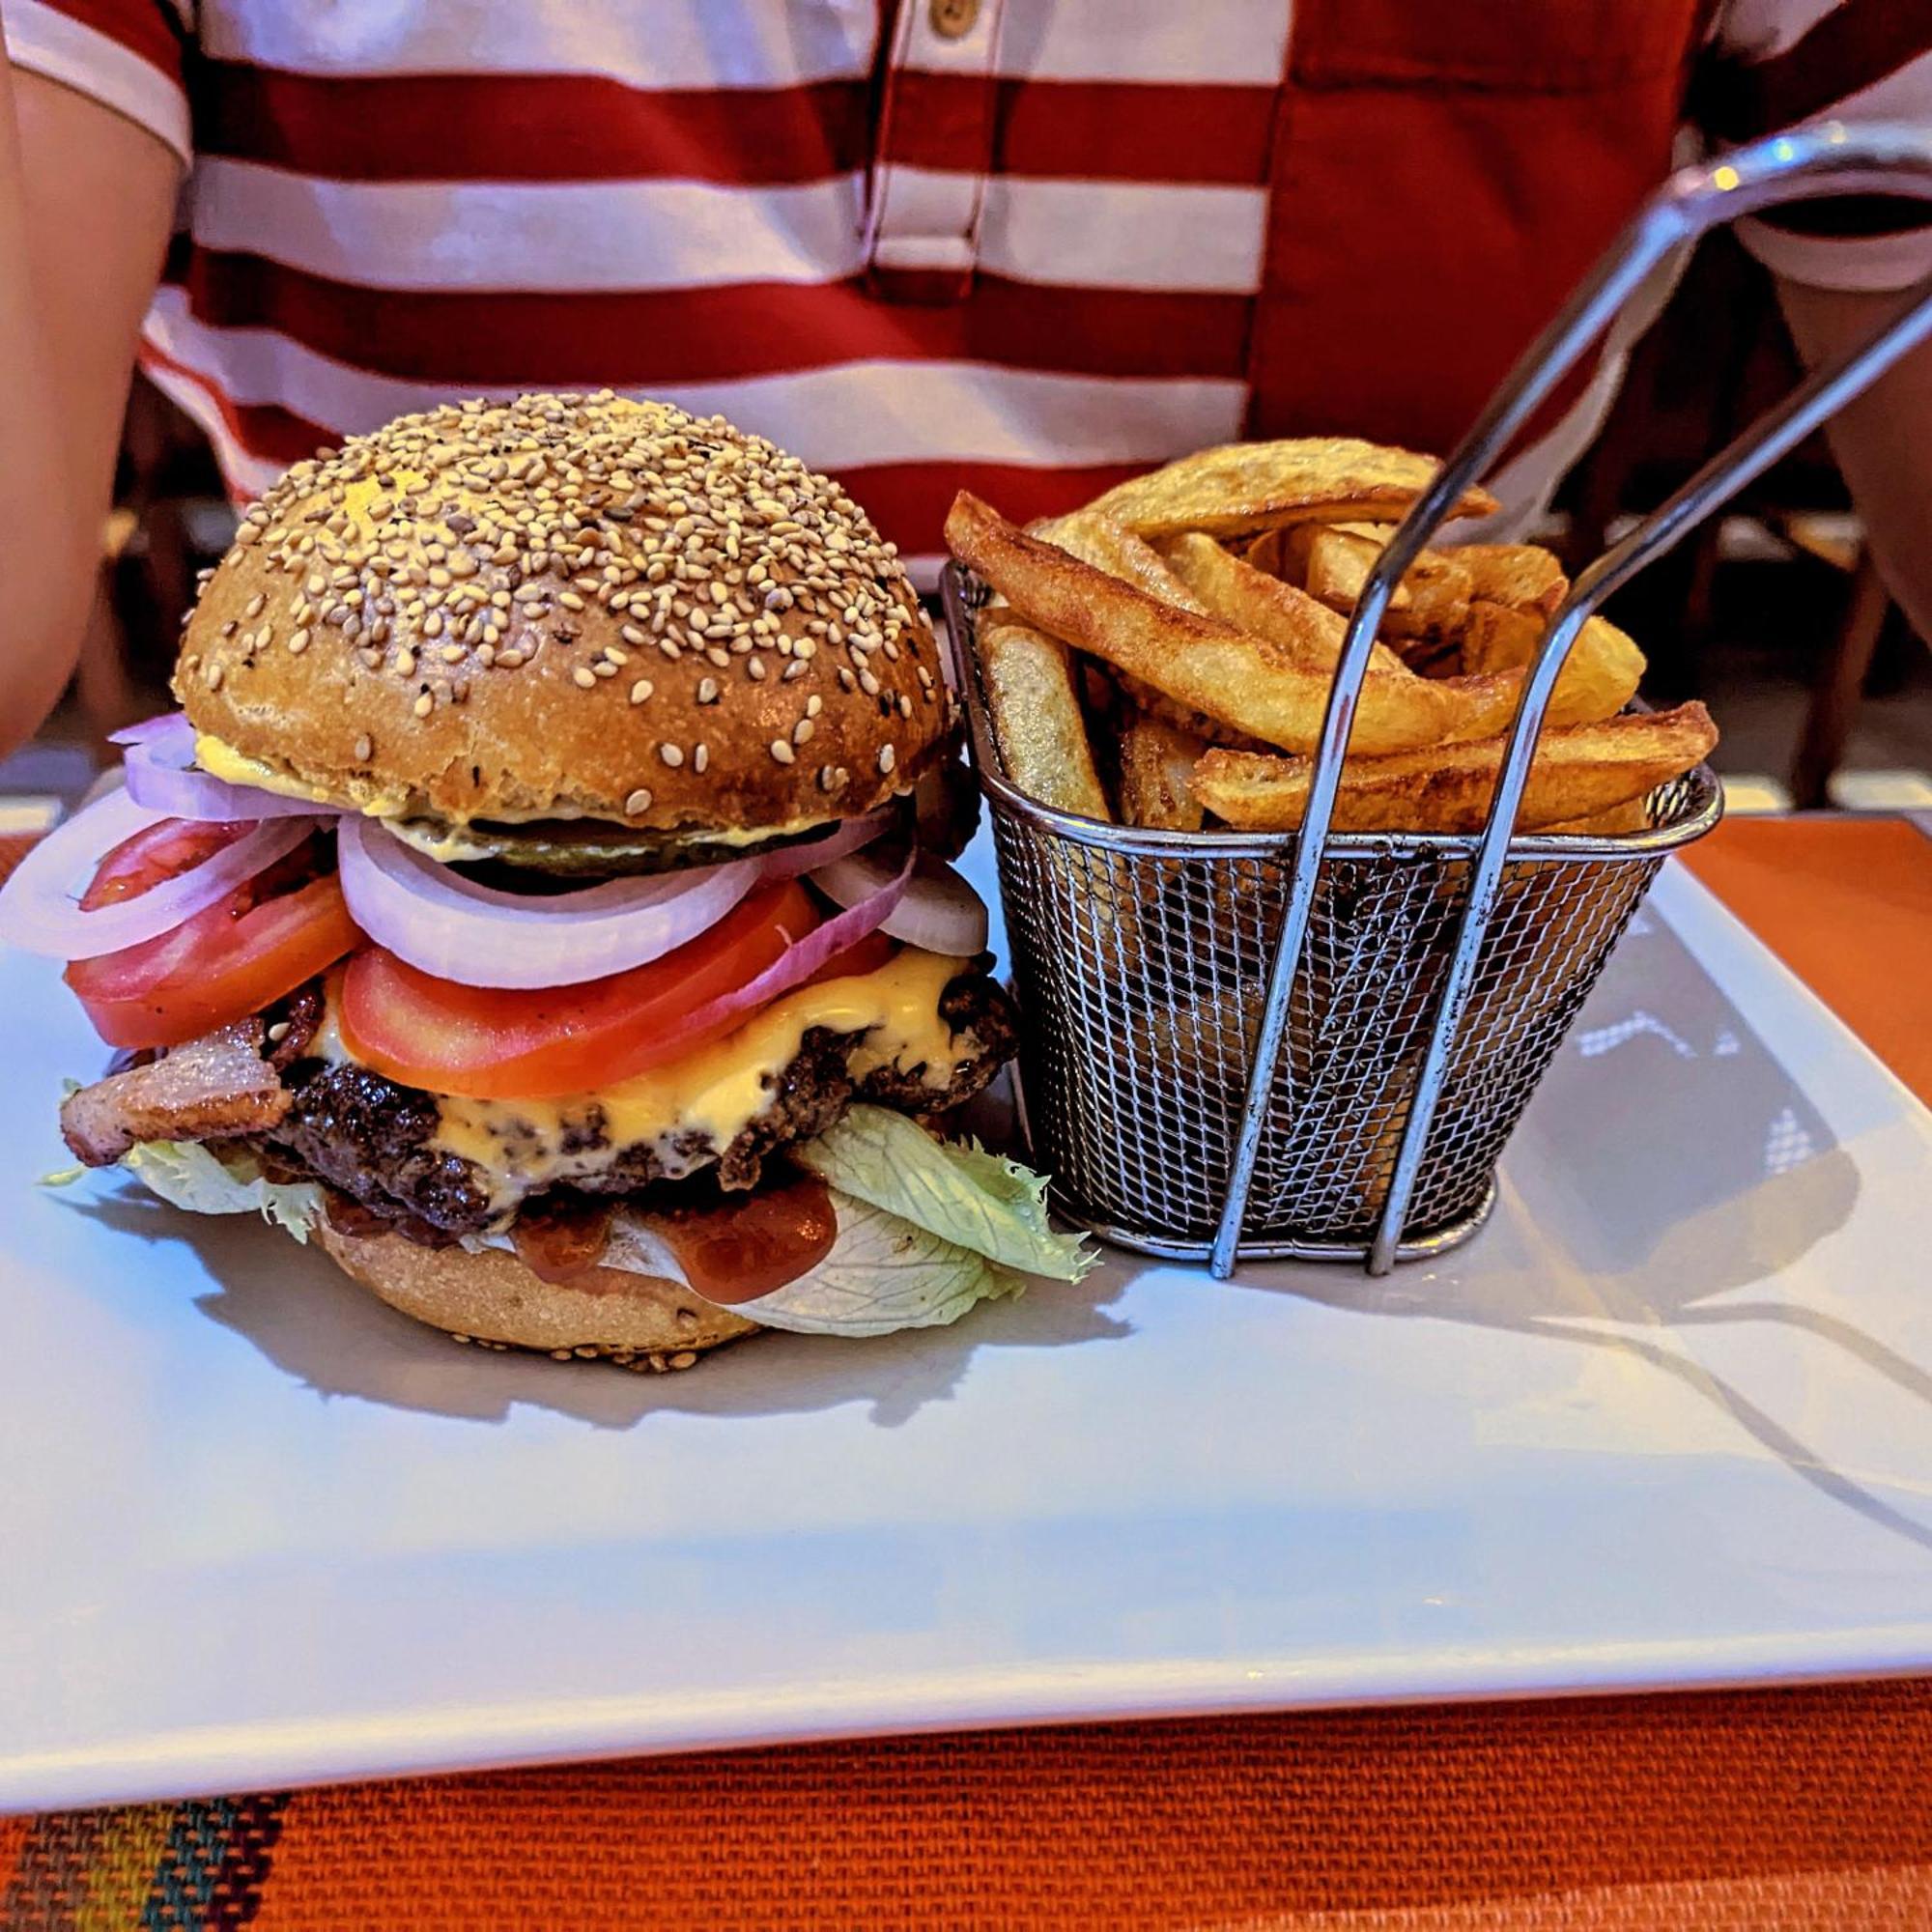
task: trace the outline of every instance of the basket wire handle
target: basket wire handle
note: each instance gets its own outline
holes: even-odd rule
[[[1233,1272],[1357,700],[1373,644],[1392,590],[1455,505],[1661,261],[1713,229],[1781,202],[1886,190],[1932,200],[1932,131],[1911,127],[1825,123],[1734,150],[1716,164],[1682,170],[1649,202],[1516,365],[1453,456],[1437,471],[1373,565],[1349,624],[1321,727],[1303,819],[1295,844],[1226,1195],[1208,1264],[1216,1279]],[[1468,998],[1545,710],[1566,657],[1594,607],[1830,416],[1932,330],[1932,280],[1869,340],[1816,373],[1579,576],[1545,639],[1525,684],[1489,816],[1476,852],[1454,953],[1367,1265],[1371,1274],[1386,1274],[1396,1257],[1453,1038]]]

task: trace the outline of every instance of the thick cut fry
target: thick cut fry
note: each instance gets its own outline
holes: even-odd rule
[[[1204,743],[1236,750],[1267,751],[1268,745],[1250,734],[1172,698],[1143,680],[1121,671],[1109,671],[1115,688],[1139,712]]]
[[[1542,547],[1523,545],[1468,545],[1456,547],[1450,554],[1469,574],[1471,596],[1519,610],[1539,612],[1546,618],[1554,614],[1567,594],[1570,583],[1557,557]]]
[[[1357,534],[1353,529],[1311,525],[1288,533],[1290,540],[1284,554],[1298,566],[1299,579],[1311,596],[1343,612],[1352,611],[1381,546]],[[1401,582],[1393,590],[1385,614],[1408,611],[1413,600],[1409,584]]]
[[[1350,614],[1393,526],[1348,525],[1310,527],[1287,533],[1288,541],[1282,553],[1292,578],[1298,578],[1312,596],[1344,616]],[[1437,639],[1455,633],[1464,620],[1469,597],[1469,576],[1453,552],[1426,549],[1412,563],[1392,595],[1380,627],[1386,637],[1401,639]]]
[[[1210,536],[1189,531],[1167,541],[1162,552],[1173,572],[1207,611],[1244,631],[1270,639],[1311,668],[1332,673],[1339,658],[1347,621],[1302,589],[1267,575],[1236,557]],[[1371,649],[1370,670],[1406,677],[1411,674],[1386,647],[1378,643]]]
[[[1026,621],[1113,665],[1182,704],[1282,749],[1304,752],[1317,743],[1327,700],[1329,677],[1294,662],[1281,647],[1210,616],[1199,615],[1162,602],[1016,528],[970,493],[960,492],[949,516],[945,531],[953,553],[1002,593]],[[1378,677],[1366,682],[1357,701],[1352,744],[1364,756],[1410,749],[1448,738],[1469,708],[1449,686],[1416,678]]]
[[[1194,529],[1219,536],[1238,535],[1293,523],[1395,519],[1401,516],[1438,469],[1435,459],[1353,439],[1330,438],[1231,444],[1203,450],[1111,489],[1088,506],[1150,539]],[[1485,515],[1498,506],[1486,491],[1465,490],[1453,514]]]
[[[1629,834],[1649,829],[1650,814],[1646,799],[1638,798],[1583,818],[1554,822],[1541,829],[1551,834],[1573,834],[1598,837]]]
[[[1535,752],[1519,823],[1526,831],[1597,815],[1638,799],[1700,762],[1717,743],[1718,734],[1703,705],[1691,702],[1667,713],[1625,715],[1593,724],[1545,732]],[[1473,832],[1483,825],[1506,750],[1501,738],[1375,758],[1351,759],[1345,766],[1332,822],[1336,832]],[[1314,761],[1215,750],[1205,754],[1192,780],[1196,799],[1230,825],[1252,830],[1293,830],[1301,823]]]
[[[1084,562],[1158,599],[1198,613],[1206,609],[1156,552],[1147,542],[1108,517],[1090,511],[1079,511],[1060,518],[1039,520],[1028,526],[1028,533],[1053,545]]]
[[[1141,714],[1127,724],[1120,741],[1119,813],[1125,823],[1149,829],[1199,831],[1204,811],[1189,790],[1189,780],[1208,747],[1202,739],[1159,719]]]
[[[990,609],[981,613],[976,627],[976,653],[1001,756],[1011,781],[1030,796],[1056,809],[1105,821],[1112,817],[1094,761],[1066,646],[1020,622],[1009,610]]]
[[[1552,726],[1570,726],[1595,723],[1617,715],[1635,694],[1647,660],[1633,639],[1601,616],[1586,619],[1558,678],[1545,721]],[[1471,604],[1463,640],[1463,665],[1465,672],[1482,675],[1507,674],[1530,664],[1547,628],[1543,616],[1478,599]]]

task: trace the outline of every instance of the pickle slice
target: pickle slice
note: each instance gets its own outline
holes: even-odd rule
[[[828,820],[748,838],[699,831],[642,831],[609,822],[554,820],[509,825],[478,820],[456,825],[424,816],[382,821],[398,838],[440,863],[509,868],[554,876],[592,879],[660,872],[761,853],[825,833],[836,821]]]

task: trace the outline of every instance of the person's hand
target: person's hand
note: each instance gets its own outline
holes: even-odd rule
[[[181,164],[157,138],[89,99],[0,61],[0,755],[30,737],[56,702],[73,667],[96,584],[102,530],[140,322],[156,285],[172,217]]]
[[[1897,362],[1828,426],[1828,437],[1864,526],[1880,576],[1921,638],[1932,643],[1932,344],[1923,344]],[[1866,337],[1910,299],[1910,292],[1873,293],[1817,289],[1780,278],[1777,292],[1794,338],[1806,362],[1815,366]]]

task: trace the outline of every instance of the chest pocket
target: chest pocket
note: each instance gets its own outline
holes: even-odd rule
[[[1451,0],[1419,5],[1417,0],[1296,0],[1291,61],[1291,79],[1307,88],[1410,86],[1542,95],[1612,89],[1648,78],[1679,73],[1703,34],[1711,0]]]
[[[1269,219],[1262,293],[1251,341],[1249,429],[1258,435],[1347,431],[1430,450],[1451,447],[1495,383],[1639,202],[1668,173],[1692,55],[1703,41],[1710,0],[1296,0],[1287,81],[1270,165]]]

